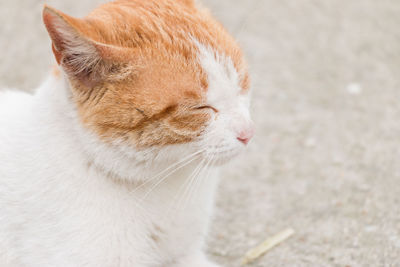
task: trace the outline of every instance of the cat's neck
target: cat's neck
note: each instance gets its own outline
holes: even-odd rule
[[[78,133],[84,130],[79,122],[78,114],[75,106],[73,102],[68,80],[59,72],[53,71],[46,79],[37,90],[34,97],[34,112],[35,123],[40,126],[41,135],[45,136],[42,142],[49,143],[58,143],[58,146],[49,148],[55,157],[59,156],[61,160],[70,165],[72,170],[74,169],[81,170],[80,165],[90,165],[90,159],[87,154]]]

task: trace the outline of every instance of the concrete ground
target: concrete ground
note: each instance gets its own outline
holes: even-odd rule
[[[250,248],[288,227],[293,227],[297,233],[250,266],[352,266],[400,266],[400,115],[400,1],[396,0],[246,0],[203,0],[240,41],[249,59],[253,80],[253,112],[259,133],[244,156],[225,170],[217,205],[218,209],[209,241],[209,255],[225,266],[233,267],[240,266],[240,258]],[[53,62],[47,35],[41,22],[41,0],[1,0],[0,5],[0,87],[9,86],[30,90],[39,84]],[[96,0],[53,0],[48,3],[73,15],[83,15],[102,1]]]

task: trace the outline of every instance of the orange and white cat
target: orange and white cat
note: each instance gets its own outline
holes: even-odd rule
[[[242,151],[255,132],[249,114],[249,79],[245,61],[237,44],[218,22],[214,20],[207,10],[190,0],[119,0],[101,6],[82,19],[74,18],[52,8],[45,7],[43,13],[44,22],[52,41],[52,47],[58,66],[33,96],[12,90],[0,94],[0,266],[58,267],[69,266],[112,267],[120,266],[139,267],[209,267],[217,265],[209,261],[201,251],[211,215],[220,166]]]

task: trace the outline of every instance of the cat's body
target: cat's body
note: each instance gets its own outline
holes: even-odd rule
[[[218,52],[215,58],[196,38],[195,44],[198,61],[208,75],[207,82],[208,88],[206,104],[187,112],[187,104],[182,106],[186,111],[162,107],[163,112],[148,116],[162,99],[140,107],[132,103],[132,116],[143,116],[138,125],[135,118],[108,112],[102,113],[101,121],[95,121],[96,115],[108,108],[107,104],[114,98],[118,99],[111,108],[116,108],[131,95],[120,98],[114,95],[123,91],[121,81],[127,77],[125,63],[123,74],[111,80],[98,81],[93,75],[108,75],[106,67],[97,73],[96,64],[88,73],[83,68],[80,73],[71,70],[77,62],[68,56],[77,54],[63,54],[66,44],[76,45],[78,37],[71,41],[67,35],[62,43],[52,27],[53,20],[63,18],[54,25],[63,24],[68,18],[47,9],[44,14],[45,22],[52,37],[56,58],[63,70],[54,72],[33,95],[9,91],[0,93],[0,266],[58,267],[69,266],[112,267],[116,266],[153,267],[206,267],[217,266],[207,260],[201,251],[211,214],[215,190],[217,186],[219,165],[234,156],[253,134],[251,129],[244,133],[241,129],[250,127],[247,106],[247,97],[241,96],[239,72],[230,60],[221,59]],[[84,101],[80,101],[81,89],[92,88]],[[97,96],[98,84],[107,89],[97,100]],[[163,135],[156,132],[161,126],[172,133]],[[200,127],[189,123],[204,123],[204,118],[215,118]],[[136,81],[131,77],[128,84],[140,84],[140,78]],[[189,120],[179,127],[175,124],[183,122],[193,112]],[[130,128],[121,123],[136,123]],[[95,111],[90,110],[100,105],[106,105]],[[79,43],[79,48],[88,49]],[[113,53],[107,50],[106,57]],[[75,27],[77,23],[68,21]],[[176,121],[173,116],[181,116]],[[194,136],[191,131],[199,131]]]
[[[0,94],[0,156],[1,160],[0,169],[0,239],[3,243],[0,247],[0,266],[141,266],[173,266],[181,260],[183,265],[175,266],[197,266],[187,264],[190,258],[198,254],[209,218],[217,177],[202,181],[202,188],[198,188],[197,199],[186,203],[181,202],[184,213],[178,213],[171,210],[174,200],[185,181],[191,174],[193,166],[189,165],[169,177],[167,183],[161,183],[144,201],[140,201],[152,187],[153,182],[136,190],[139,186],[128,186],[111,178],[104,172],[91,163],[82,146],[75,138],[74,127],[78,127],[72,108],[63,96],[66,92],[64,81],[51,76],[34,96],[22,93],[10,92]],[[167,166],[160,166],[154,174],[162,172]],[[9,263],[1,262],[7,257],[14,260]]]

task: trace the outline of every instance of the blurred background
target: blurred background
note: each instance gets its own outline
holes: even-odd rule
[[[253,83],[253,114],[257,127],[257,135],[245,155],[225,170],[219,194],[215,219],[208,242],[208,255],[225,266],[234,267],[240,266],[240,259],[247,250],[288,227],[293,227],[297,233],[249,266],[340,266],[345,267],[368,266],[400,266],[400,63],[400,1],[394,0],[202,0],[240,42],[250,63]],[[34,0],[0,0],[0,87],[13,87],[31,91],[46,77],[53,63],[49,39],[41,20],[41,11],[44,1]],[[73,16],[83,16],[103,0],[48,0],[47,3]]]

